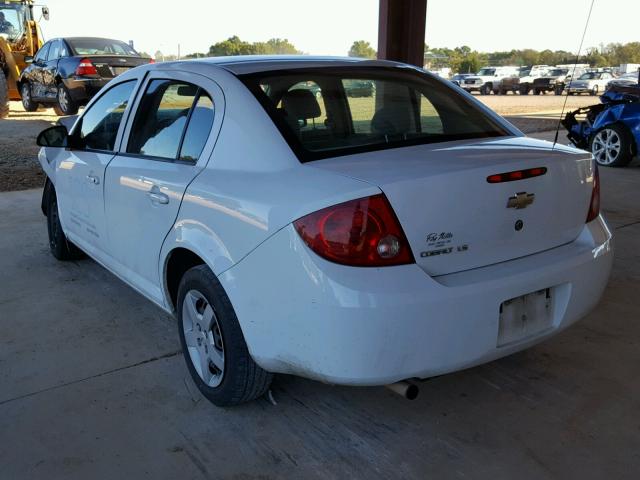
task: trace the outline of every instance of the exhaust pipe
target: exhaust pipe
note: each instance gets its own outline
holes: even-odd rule
[[[416,399],[419,393],[419,388],[417,385],[410,383],[406,381],[401,381],[386,385],[384,386],[395,393],[400,395],[406,399],[411,400]]]

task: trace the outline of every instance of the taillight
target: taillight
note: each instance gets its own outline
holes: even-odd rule
[[[149,59],[149,64],[155,64],[155,60],[152,58]]]
[[[588,223],[596,219],[600,212],[600,183],[598,166],[596,162],[594,162],[593,187],[591,199],[588,213],[586,223]]]
[[[414,259],[405,235],[385,195],[378,195],[352,200],[311,213],[293,222],[296,230],[306,244],[318,255],[332,262],[353,266],[377,267],[413,263]]]
[[[92,75],[97,75],[98,73],[96,68],[89,58],[83,58],[78,65],[74,73],[79,76]]]

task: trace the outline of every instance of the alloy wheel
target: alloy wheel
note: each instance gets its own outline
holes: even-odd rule
[[[26,83],[24,83],[21,88],[21,93],[23,101],[25,105],[25,107],[30,106],[32,102],[30,91],[30,86]]]
[[[613,130],[608,128],[604,128],[595,135],[592,145],[592,152],[597,162],[604,165],[608,165],[616,161],[620,155],[622,142],[618,133]]]
[[[224,375],[225,359],[224,345],[217,316],[212,306],[202,293],[196,290],[190,290],[185,296],[182,309],[182,325],[185,341],[192,364],[198,374],[205,384],[210,387],[217,387],[222,381]]]
[[[69,99],[66,91],[62,86],[58,86],[58,103],[61,109],[65,113],[69,111]]]

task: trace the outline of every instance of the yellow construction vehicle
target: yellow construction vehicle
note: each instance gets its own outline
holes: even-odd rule
[[[43,44],[43,36],[37,20],[34,15],[34,9],[35,5],[33,0],[0,0],[0,119],[9,116],[9,100],[20,100],[20,95],[17,84],[20,74]],[[48,20],[49,15],[48,7],[38,5],[41,9],[43,19]]]

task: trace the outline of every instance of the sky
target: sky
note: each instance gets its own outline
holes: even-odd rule
[[[376,48],[377,40],[378,0],[317,0],[310,2],[299,0],[200,0],[165,2],[142,0],[37,0],[48,5],[51,13],[50,21],[41,23],[46,38],[65,36],[100,36],[134,41],[135,49],[153,54],[159,49],[165,54],[176,54],[180,43],[182,53],[207,52],[210,45],[234,35],[251,42],[285,37],[304,53],[323,55],[346,55],[353,40],[367,40]],[[425,42],[432,47],[453,47],[465,45],[480,51],[510,50],[527,48],[577,51],[591,0],[557,0],[545,3],[513,0],[493,0],[483,3],[476,0],[428,0]],[[640,10],[640,0],[596,0],[585,42],[585,48],[615,42],[623,43],[640,40],[636,33]]]

